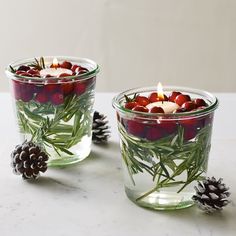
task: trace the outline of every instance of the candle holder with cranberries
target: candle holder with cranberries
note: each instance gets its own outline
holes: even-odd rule
[[[11,82],[16,114],[19,131],[22,140],[31,140],[44,148],[49,156],[48,166],[63,166],[76,163],[87,157],[90,153],[92,120],[96,76],[99,71],[98,65],[94,62],[88,59],[68,57],[41,57],[39,58],[32,58],[14,62],[7,67],[6,73]]]
[[[160,210],[168,210],[185,208],[193,205],[192,197],[194,193],[194,186],[198,180],[204,179],[206,175],[208,162],[208,158],[211,145],[211,137],[214,111],[218,106],[218,101],[216,97],[209,93],[204,91],[194,89],[178,87],[164,87],[164,93],[162,89],[159,85],[157,92],[155,87],[132,89],[121,93],[113,99],[113,106],[117,111],[118,128],[120,136],[120,142],[122,158],[124,169],[125,190],[128,198],[138,205],[149,208]]]

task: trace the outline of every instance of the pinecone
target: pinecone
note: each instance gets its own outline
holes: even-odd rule
[[[230,189],[226,187],[222,182],[223,179],[221,178],[217,181],[213,176],[212,178],[208,178],[200,183],[199,181],[197,188],[195,185],[196,194],[192,198],[197,205],[201,209],[207,213],[211,213],[217,210],[223,210],[221,209],[229,203],[229,200],[226,199],[231,195],[228,191]]]
[[[30,141],[29,142],[25,141],[22,145],[17,145],[11,155],[11,159],[12,159],[11,165],[13,168],[13,172],[18,175],[22,174],[22,178],[25,179],[31,179],[31,178],[35,179],[40,176],[40,172],[45,172],[47,169],[47,165],[48,155],[37,145]]]
[[[95,111],[93,117],[92,134],[92,141],[96,144],[106,143],[107,142],[109,137],[110,137],[110,133],[109,126],[107,126],[108,121],[106,120],[106,116],[103,116],[105,115],[98,113],[100,112]]]

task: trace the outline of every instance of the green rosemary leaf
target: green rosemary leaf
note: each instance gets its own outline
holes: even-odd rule
[[[9,67],[12,73],[15,73],[16,71],[10,64]]]

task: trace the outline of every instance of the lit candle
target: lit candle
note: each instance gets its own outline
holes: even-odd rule
[[[62,74],[66,74],[71,75],[73,74],[72,70],[63,68],[60,68],[59,65],[57,58],[54,58],[53,61],[51,68],[47,68],[43,69],[40,71],[40,75],[41,77],[45,77],[49,75],[53,77],[58,77]]]
[[[164,111],[164,113],[172,113],[177,109],[179,108],[179,105],[173,102],[167,101],[157,101],[159,102],[154,102],[147,105],[146,107],[150,110],[154,107],[161,107]],[[164,94],[163,89],[161,83],[158,83],[157,90],[157,95],[160,100],[164,100]]]

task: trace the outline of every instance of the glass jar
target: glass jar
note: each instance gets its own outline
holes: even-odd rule
[[[124,173],[125,191],[129,199],[138,205],[158,210],[181,209],[193,205],[192,197],[194,193],[194,186],[197,181],[205,178],[207,170],[208,158],[211,145],[211,137],[214,112],[218,105],[218,101],[216,97],[209,93],[204,91],[194,89],[178,87],[165,87],[164,91],[168,98],[172,91],[177,91],[189,95],[192,99],[197,98],[201,98],[205,100],[207,104],[206,108],[189,112],[164,114],[158,113],[147,113],[131,110],[124,108],[125,96],[132,97],[136,94],[147,96],[152,92],[157,92],[155,87],[132,89],[118,94],[113,100],[113,106],[117,113],[118,128],[120,136],[120,143]]]
[[[74,65],[78,65],[87,69],[86,73],[62,77],[49,77],[43,78],[34,76],[30,77],[14,73],[21,65],[35,65],[39,59],[30,58],[12,63],[6,68],[6,75],[10,80],[16,116],[19,129],[19,133],[22,141],[27,140],[31,140],[41,145],[49,155],[48,166],[63,166],[76,163],[84,159],[89,155],[91,148],[91,134],[93,110],[94,98],[94,92],[96,80],[96,76],[99,71],[98,65],[94,62],[88,59],[69,57],[57,57],[59,62],[68,61]],[[53,62],[53,57],[44,57],[44,64],[49,65]]]

